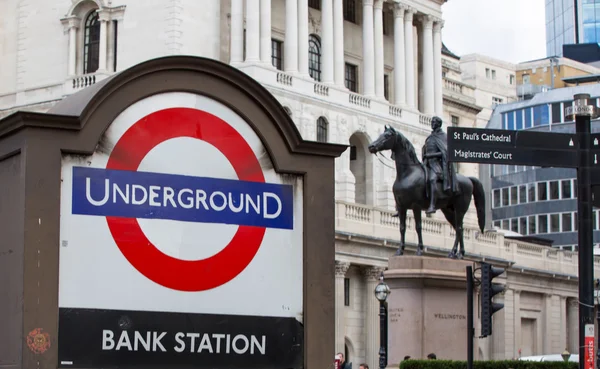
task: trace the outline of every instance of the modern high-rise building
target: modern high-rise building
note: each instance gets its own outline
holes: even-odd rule
[[[567,44],[584,43],[596,43],[600,42],[600,0],[546,0],[545,4],[546,20],[546,50],[547,56],[563,56],[563,45]],[[575,39],[578,33],[579,39]]]

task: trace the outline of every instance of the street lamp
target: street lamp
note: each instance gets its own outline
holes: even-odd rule
[[[390,288],[388,286],[384,281],[383,273],[382,271],[380,278],[380,282],[375,288],[374,292],[375,296],[379,301],[380,305],[380,339],[379,362],[379,369],[385,369],[387,362],[387,354],[386,350],[387,342],[387,329],[386,308],[385,303],[387,298],[391,292]]]
[[[567,363],[569,359],[571,355],[571,354],[566,348],[561,354],[562,357],[566,364],[566,361]]]

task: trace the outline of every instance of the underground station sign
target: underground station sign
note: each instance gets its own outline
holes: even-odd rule
[[[215,368],[220,367],[269,368],[276,364],[282,368],[297,368],[303,363],[302,282],[302,177],[282,176],[275,172],[260,138],[239,115],[215,100],[187,93],[164,93],[139,101],[125,110],[113,122],[92,156],[63,155],[62,165],[60,281],[59,287],[59,366],[64,368],[145,366]]]
[[[572,134],[545,132],[519,131],[486,129],[448,127],[448,153],[450,161],[492,164],[505,164],[535,166],[573,167],[577,167],[577,136]]]

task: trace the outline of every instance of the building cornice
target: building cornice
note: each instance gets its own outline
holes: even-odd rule
[[[470,113],[477,114],[483,110],[483,107],[463,101],[460,100],[453,97],[448,94],[444,94],[443,98],[444,102],[451,106],[453,106],[461,109],[465,109],[469,111]]]

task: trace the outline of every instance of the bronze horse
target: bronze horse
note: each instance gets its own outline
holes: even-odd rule
[[[383,133],[367,147],[372,154],[385,150],[391,150],[396,169],[396,178],[392,188],[397,209],[399,214],[401,241],[396,255],[403,255],[405,246],[405,237],[407,213],[409,209],[413,211],[418,239],[417,255],[423,255],[422,225],[421,211],[429,206],[429,200],[426,194],[425,167],[417,156],[413,145],[403,134],[386,125]],[[485,224],[485,196],[483,186],[477,178],[464,176],[457,173],[456,178],[458,182],[458,191],[452,195],[442,191],[440,182],[437,186],[436,208],[441,210],[447,220],[452,226],[456,232],[454,245],[448,257],[462,259],[464,256],[463,223],[464,217],[469,208],[472,196],[474,197],[479,227],[483,233]],[[457,256],[457,247],[460,243],[460,252]]]

